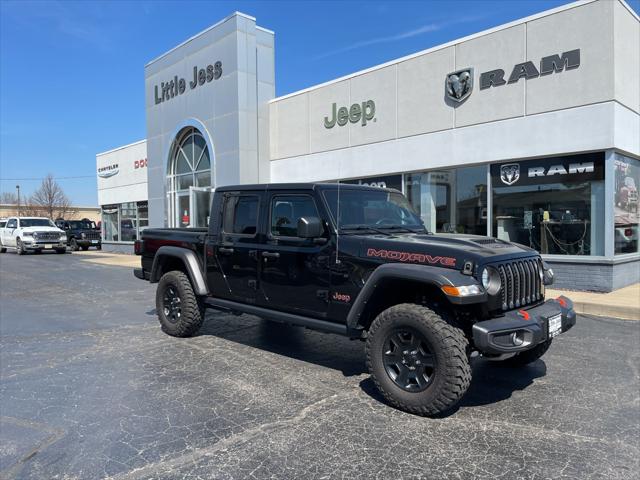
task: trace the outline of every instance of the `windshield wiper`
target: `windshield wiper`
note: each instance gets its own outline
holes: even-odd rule
[[[367,230],[382,234],[388,236],[392,235],[391,233],[369,225],[364,224],[360,225],[348,225],[340,227],[341,233],[346,233],[345,230],[355,230],[360,231]]]

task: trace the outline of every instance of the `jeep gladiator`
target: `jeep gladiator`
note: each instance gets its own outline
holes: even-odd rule
[[[147,229],[135,244],[136,253],[141,256],[141,268],[134,270],[135,277],[157,283],[156,310],[162,329],[171,336],[186,337],[195,334],[202,325],[205,308],[256,315],[265,319],[343,335],[366,342],[366,364],[377,387],[390,405],[417,414],[434,415],[452,408],[463,397],[471,382],[470,358],[474,353],[521,367],[543,356],[556,336],[570,329],[577,322],[572,302],[567,298],[545,299],[545,286],[553,282],[553,273],[534,249],[493,238],[459,234],[430,234],[405,197],[396,190],[345,184],[268,184],[219,187],[213,195],[209,228]]]

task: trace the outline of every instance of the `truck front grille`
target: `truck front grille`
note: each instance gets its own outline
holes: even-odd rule
[[[100,232],[96,231],[85,232],[85,238],[89,240],[99,240],[100,238]]]
[[[538,301],[544,299],[544,288],[540,276],[542,266],[539,259],[535,258],[533,259],[525,259],[501,264],[496,267],[500,275],[502,282],[501,296],[502,302],[502,310],[509,310],[527,305]]]
[[[51,241],[58,242],[60,237],[60,234],[56,232],[35,232],[34,235],[34,239],[40,242],[47,241]]]

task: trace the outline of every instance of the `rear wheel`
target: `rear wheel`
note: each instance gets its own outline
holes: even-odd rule
[[[162,329],[167,334],[178,337],[188,337],[194,335],[201,328],[204,318],[204,306],[195,294],[187,275],[181,271],[170,271],[162,276],[158,284],[156,295],[156,309]]]
[[[89,248],[89,246],[83,246],[81,247],[83,251],[87,251]]]
[[[516,367],[522,367],[534,362],[543,356],[547,352],[552,342],[552,338],[546,341],[537,345],[531,349],[519,353],[514,356],[504,360],[505,364]]]
[[[458,402],[468,389],[471,379],[471,371],[466,350],[468,343],[462,331],[446,322],[444,318],[429,308],[412,304],[401,304],[383,311],[374,321],[370,327],[366,345],[367,355],[367,365],[377,387],[388,402],[398,408],[413,413],[425,415],[434,415],[448,410]]]

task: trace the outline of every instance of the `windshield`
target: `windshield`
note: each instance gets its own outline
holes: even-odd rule
[[[50,227],[56,227],[49,219],[39,218],[20,218],[20,228],[29,227],[37,227],[41,226]]]
[[[399,227],[424,231],[424,227],[421,220],[404,196],[400,193],[381,190],[361,190],[345,189],[340,191],[338,209],[338,189],[325,191],[324,195],[332,215],[340,229],[371,227],[378,229],[388,229]]]
[[[73,229],[92,229],[94,228],[91,223],[92,222],[84,221],[69,221],[68,223],[70,228]]]

